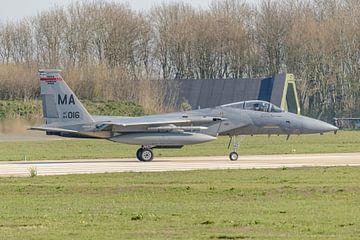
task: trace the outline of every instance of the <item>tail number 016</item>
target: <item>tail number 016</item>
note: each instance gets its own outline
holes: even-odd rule
[[[79,119],[80,117],[80,112],[63,112],[63,119]]]

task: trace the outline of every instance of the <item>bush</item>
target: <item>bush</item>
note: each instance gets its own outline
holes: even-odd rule
[[[99,101],[95,102],[86,100],[87,101],[83,101],[85,107],[91,114],[96,115],[101,115],[122,116],[139,116],[144,115],[144,111],[142,107],[139,105],[133,102],[129,102],[121,101],[120,102],[114,101],[107,101],[109,102]]]
[[[19,100],[9,101],[2,100],[0,103],[0,120],[11,119],[23,119],[27,120],[42,119],[42,105],[40,100],[33,100],[23,101]],[[139,105],[132,102],[127,102],[123,101],[119,102],[115,101],[105,102],[101,102],[83,101],[85,107],[86,107],[90,114],[97,115],[129,116],[139,116],[144,114],[143,108]]]

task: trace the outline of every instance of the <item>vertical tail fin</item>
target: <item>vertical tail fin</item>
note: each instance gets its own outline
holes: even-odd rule
[[[43,109],[43,114],[46,124],[68,125],[73,124],[79,124],[95,122],[91,116],[84,107],[76,96],[63,79],[60,74],[61,70],[53,70],[47,69],[45,70],[39,70],[40,81],[41,89],[41,93]]]

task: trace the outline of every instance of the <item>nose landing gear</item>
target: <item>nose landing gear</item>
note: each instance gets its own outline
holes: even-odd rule
[[[233,161],[237,161],[239,156],[238,157],[238,153],[236,152],[231,152],[229,155],[230,160]]]
[[[139,161],[146,162],[151,162],[153,160],[154,156],[154,155],[151,149],[146,147],[142,147],[136,152],[136,156]]]
[[[238,149],[240,145],[238,141],[237,140],[237,136],[229,136],[230,138],[228,146],[228,149],[230,149],[230,146],[232,142],[233,144],[233,153],[232,151],[229,155],[229,159],[232,161],[237,161],[239,156],[237,152]]]

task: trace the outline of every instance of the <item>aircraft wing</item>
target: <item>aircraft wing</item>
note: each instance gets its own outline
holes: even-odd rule
[[[119,118],[115,118],[103,121],[99,121],[96,123],[96,127],[90,128],[89,127],[88,131],[93,132],[107,131],[118,132],[137,132],[160,131],[183,131],[199,130],[197,131],[209,129],[205,125],[209,126],[211,123],[224,120],[220,118],[206,117],[179,118],[169,117],[149,117]],[[85,134],[84,129],[75,130],[69,129],[65,126],[60,126],[43,125],[39,126],[35,126],[29,129],[34,130],[53,132],[73,133],[81,134],[79,133]]]
[[[178,127],[181,126],[187,126],[191,124],[196,124],[199,128],[206,129],[206,127],[201,127],[202,124],[209,124],[223,119],[210,117],[182,118],[177,118],[145,117],[134,117],[136,118],[115,119],[111,121],[106,121],[101,123],[97,125],[97,130],[102,130],[111,128],[112,131],[125,132],[132,131],[136,131],[143,130],[141,131],[161,130],[165,130],[165,129],[169,130],[173,129],[174,130],[178,130],[185,127]]]
[[[149,119],[147,122],[146,119],[138,119],[140,120],[122,121],[118,121],[120,122],[114,121],[115,122],[112,121],[107,124],[123,127],[142,126],[148,126],[159,125],[178,124],[183,124],[190,123],[192,122],[187,119],[176,119],[172,120],[168,119]]]

